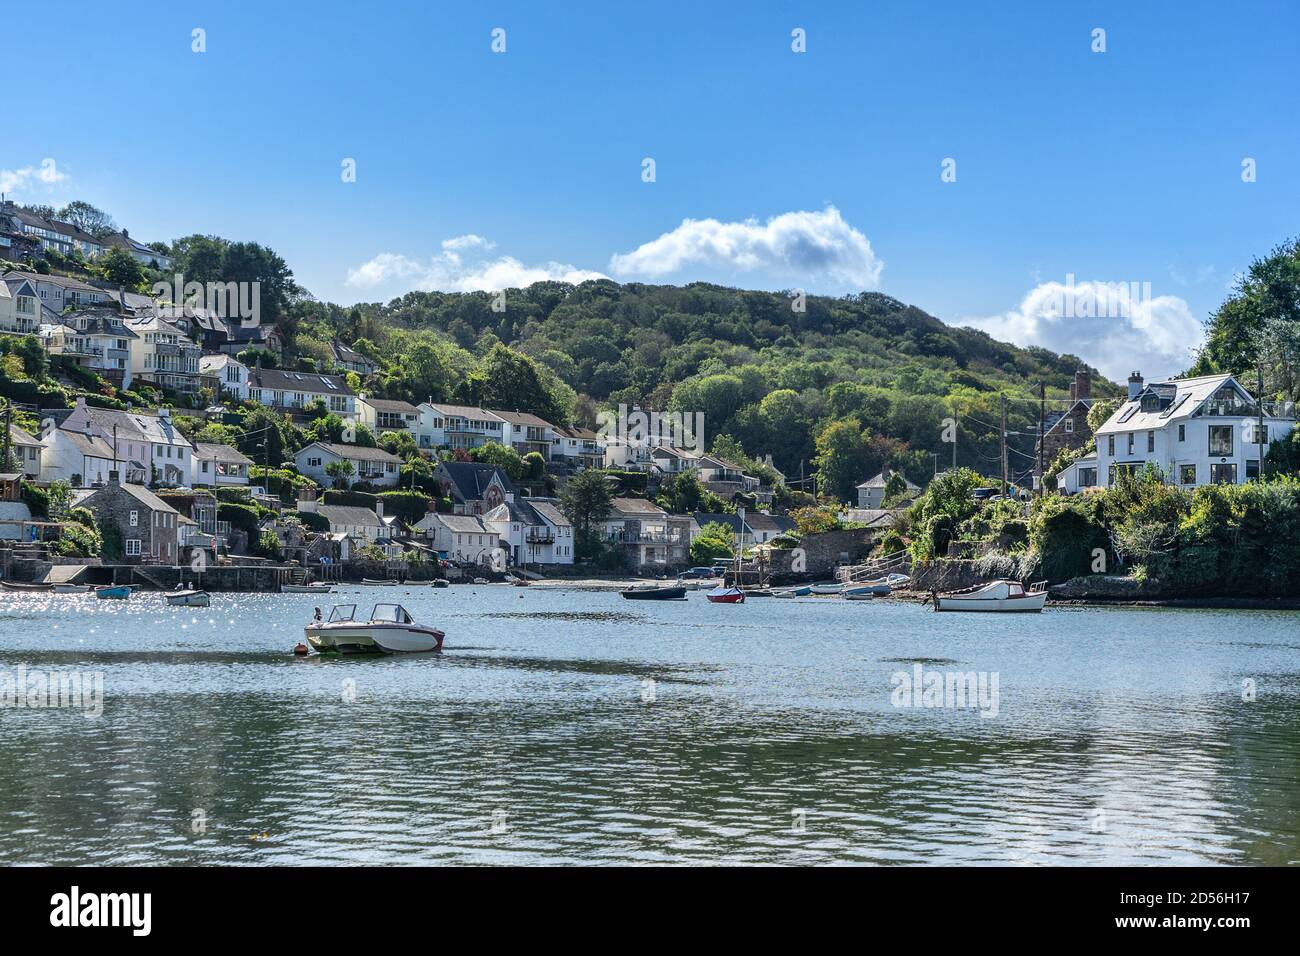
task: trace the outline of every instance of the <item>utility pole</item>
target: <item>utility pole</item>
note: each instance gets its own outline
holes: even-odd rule
[[[1000,431],[1001,485],[1001,493],[1004,499],[1007,493],[1007,476],[1006,411],[1005,397],[1004,393],[1000,393]]]
[[[1038,471],[1037,494],[1041,497],[1044,493],[1044,478],[1045,474],[1044,463],[1044,436],[1045,414],[1045,383],[1040,382],[1040,412],[1038,434],[1038,456],[1037,465]]]
[[[12,409],[12,402],[7,400],[5,407],[5,419],[3,441],[3,455],[0,455],[0,469],[4,469],[8,468],[10,459],[11,435]],[[21,466],[18,469],[21,478]]]
[[[1257,366],[1257,400],[1258,412],[1257,437],[1259,459],[1257,480],[1262,481],[1264,476],[1265,445],[1266,441],[1263,404],[1264,378],[1263,380],[1262,361]]]

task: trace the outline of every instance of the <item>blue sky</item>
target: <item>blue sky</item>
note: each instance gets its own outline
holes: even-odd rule
[[[1005,339],[1075,350],[1113,376],[1130,363],[1156,375],[1179,370],[1202,322],[1250,259],[1300,231],[1299,4],[1294,2],[1182,3],[693,3],[617,4],[93,3],[9,4],[1,19],[10,43],[46,37],[31,48],[31,109],[12,108],[0,149],[0,180],[20,202],[92,201],[145,241],[202,232],[263,242],[278,250],[316,297],[345,303],[382,300],[414,287],[472,288],[541,275],[684,282],[703,278],[748,287],[837,293],[875,288],[957,324],[976,324]],[[1054,314],[1044,304],[1070,275],[1077,282],[1150,283],[1150,299],[1107,321]],[[206,53],[192,53],[192,29],[206,30]],[[492,29],[505,29],[506,53],[492,53]],[[356,159],[356,183],[342,182],[341,162]],[[791,51],[793,29],[806,30],[806,53]],[[940,181],[944,159],[956,160],[956,182]],[[1256,182],[1242,182],[1243,159],[1256,161]],[[1092,52],[1094,28],[1105,29],[1105,53]],[[644,158],[655,159],[655,182],[641,181]],[[44,159],[54,158],[58,175],[40,177]]]

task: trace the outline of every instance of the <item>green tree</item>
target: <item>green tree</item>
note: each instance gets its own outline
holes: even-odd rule
[[[90,235],[101,238],[116,231],[117,227],[110,215],[87,202],[77,200],[66,205],[58,211],[57,218],[74,225]]]
[[[820,491],[842,502],[854,500],[856,485],[870,477],[871,451],[865,434],[855,418],[830,423],[816,438],[816,464]]]
[[[730,559],[734,556],[735,536],[731,526],[718,522],[710,522],[705,525],[690,546],[690,557],[693,564],[705,565],[721,559]]]
[[[561,492],[558,506],[574,527],[576,552],[579,557],[592,557],[600,552],[599,525],[610,515],[614,495],[601,470],[589,469],[570,478]]]
[[[325,464],[325,472],[330,477],[335,488],[342,489],[349,487],[351,478],[355,473],[355,467],[349,459],[340,459]]]
[[[489,442],[484,445],[475,448],[470,451],[470,457],[473,461],[493,465],[502,469],[512,481],[517,481],[523,476],[524,468],[523,460],[515,450],[495,442]]]
[[[98,259],[97,263],[100,273],[107,281],[130,291],[138,291],[142,286],[145,279],[144,267],[127,251],[117,247],[107,249]]]

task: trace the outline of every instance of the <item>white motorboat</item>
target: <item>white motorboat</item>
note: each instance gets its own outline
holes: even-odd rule
[[[809,592],[814,595],[837,595],[841,593],[843,585],[837,583],[822,583],[812,585]]]
[[[315,584],[286,584],[281,587],[281,592],[288,593],[328,594],[333,592],[334,585],[329,583],[317,583]]]
[[[165,593],[167,603],[172,606],[197,607],[208,607],[210,603],[210,594],[203,590],[186,590],[178,589]]]
[[[319,617],[305,627],[305,635],[310,645],[319,653],[415,653],[441,650],[445,634],[441,630],[417,624],[403,607],[397,604],[376,604],[368,620],[356,620],[356,604],[334,606],[327,622],[322,622]]]
[[[933,593],[935,611],[1025,612],[1040,612],[1045,605],[1047,596],[1046,582],[1036,582],[1027,591],[1019,581],[1000,580],[957,591]]]
[[[93,586],[89,585],[64,583],[62,584],[55,584],[52,589],[54,593],[66,594],[83,593],[88,593],[93,590]]]

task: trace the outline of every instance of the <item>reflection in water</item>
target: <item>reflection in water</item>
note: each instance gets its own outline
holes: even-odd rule
[[[940,863],[1300,863],[1300,716],[1294,613],[1053,609],[1040,616],[942,615],[902,603],[818,601],[709,605],[700,597],[627,615],[617,594],[497,588],[368,589],[359,601],[397,600],[448,634],[444,653],[407,658],[293,658],[314,596],[216,595],[210,610],[172,609],[152,594],[109,605],[74,596],[0,594],[0,672],[25,667],[103,672],[106,712],[94,721],[73,710],[0,710],[0,863],[783,862]],[[912,666],[1000,674],[1001,707],[992,721],[971,710],[891,707],[890,674]],[[1257,699],[1242,700],[1244,679],[1255,681]],[[1247,631],[1249,643],[1223,639]]]

